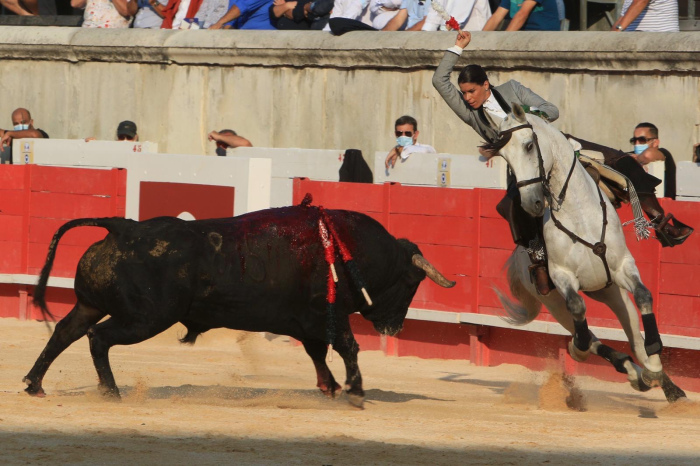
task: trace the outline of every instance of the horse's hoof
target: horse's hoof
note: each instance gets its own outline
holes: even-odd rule
[[[568,350],[570,355],[575,361],[579,362],[583,362],[587,360],[590,355],[590,350],[584,351],[579,350],[571,339],[568,344]]]
[[[661,382],[664,375],[663,371],[655,372],[651,371],[644,367],[641,374],[641,378],[643,383],[650,387],[657,387],[661,386]]]
[[[358,408],[363,409],[364,409],[364,396],[350,393],[347,393],[348,400],[351,405]]]

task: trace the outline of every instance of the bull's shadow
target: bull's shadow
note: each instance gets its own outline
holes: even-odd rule
[[[215,385],[203,386],[187,384],[179,386],[145,387],[139,386],[125,386],[120,389],[125,401],[136,400],[151,400],[171,399],[189,402],[206,404],[208,399],[213,402],[229,401],[234,404],[249,405],[275,405],[279,407],[294,408],[307,408],[311,407],[328,408],[334,407],[343,409],[350,406],[346,403],[345,392],[338,394],[335,400],[328,399],[317,389],[274,389],[254,387],[242,387]],[[425,396],[420,394],[395,392],[378,389],[370,389],[365,392],[365,403],[379,402],[388,403],[404,403],[415,400],[448,401],[455,401]],[[59,392],[61,396],[77,396],[84,395],[91,387],[76,387],[76,388]],[[335,404],[334,401],[343,401]]]

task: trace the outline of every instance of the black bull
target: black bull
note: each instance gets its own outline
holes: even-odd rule
[[[87,334],[101,393],[119,398],[119,391],[110,367],[108,352],[113,345],[130,345],[146,340],[180,322],[188,329],[182,343],[194,343],[198,335],[212,328],[226,328],[288,335],[300,341],[316,367],[318,387],[328,396],[334,396],[340,388],[325,362],[327,325],[334,325],[333,347],[343,359],[346,367],[346,389],[351,402],[361,406],[364,394],[357,358],[359,347],[349,326],[349,315],[358,311],[381,333],[393,335],[401,330],[410,303],[420,283],[427,275],[443,287],[454,286],[427,262],[416,245],[404,239],[397,240],[372,218],[357,212],[321,209],[303,205],[256,212],[234,218],[188,221],[170,217],[163,217],[141,222],[119,218],[78,219],[66,223],[55,233],[34,294],[34,303],[50,316],[45,300],[46,287],[60,238],[70,229],[82,226],[95,226],[107,229],[108,235],[88,249],[79,261],[74,286],[77,302],[69,314],[58,323],[46,347],[25,379],[28,394],[43,396],[42,380],[52,362],[72,343]],[[336,248],[335,262],[338,279],[332,322],[327,317],[329,272],[319,231],[321,217],[331,225],[351,254],[372,301],[370,306],[354,283]]]

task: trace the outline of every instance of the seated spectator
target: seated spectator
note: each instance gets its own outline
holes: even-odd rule
[[[115,135],[117,141],[127,141],[134,142],[139,140],[139,137],[137,133],[137,126],[133,121],[126,120],[119,123]],[[89,142],[97,139],[94,137],[89,137],[84,140],[87,142]]]
[[[74,8],[85,9],[83,19],[82,27],[91,28],[128,28],[138,9],[138,4],[136,1],[122,0],[71,0],[71,6]]]
[[[21,16],[32,16],[39,15],[39,8],[37,0],[0,0],[0,4],[6,9],[15,14]]]
[[[508,0],[501,0],[500,5],[487,22],[483,29],[485,31],[495,31],[504,19],[508,17],[510,21],[505,31],[560,31],[560,17],[559,8],[556,0],[524,0],[519,3]]]
[[[221,18],[208,29],[220,29],[225,28],[257,30],[274,30],[275,28],[270,18],[269,9],[273,4],[273,0],[229,0],[229,9]]]
[[[614,31],[675,32],[679,32],[679,25],[678,0],[625,0],[622,6],[620,18],[614,23],[611,30]]]
[[[375,29],[382,30],[393,17],[395,17],[401,8],[402,0],[372,0],[370,3],[370,16],[371,24]]]
[[[189,28],[189,24],[184,19],[194,19],[202,3],[202,0],[169,0],[166,5],[166,6],[159,9],[163,16],[163,20],[161,24],[160,28],[165,29],[172,29]]]
[[[199,27],[203,29],[209,29],[214,24],[221,19],[228,10],[229,4],[228,0],[203,0],[195,16],[198,21]]]
[[[11,146],[13,139],[34,138],[49,138],[48,134],[44,131],[40,129],[34,128],[33,123],[34,123],[29,111],[24,108],[18,108],[13,111],[11,117],[13,125],[13,130],[0,130],[1,139],[0,140],[0,146]]]
[[[385,161],[385,166],[388,173],[389,167],[393,168],[398,158],[401,157],[403,163],[413,153],[436,153],[436,151],[431,145],[418,144],[417,139],[419,134],[417,120],[409,115],[405,115],[396,120],[395,127],[396,144],[388,154]]]
[[[368,7],[368,3],[364,3],[363,0],[335,0],[331,11],[329,20],[336,18],[343,18],[359,22],[361,22],[365,12]],[[330,25],[326,25],[323,29],[325,31],[331,31]]]
[[[435,2],[440,3],[450,16],[454,17],[460,25],[460,29],[466,31],[478,31],[482,30],[491,16],[491,8],[488,0],[480,0],[458,1],[452,2],[449,0],[432,0]],[[428,31],[447,30],[444,19],[434,9],[429,7],[422,29],[424,31]]]
[[[220,131],[211,131],[208,135],[208,140],[216,142],[216,156],[226,156],[226,151],[228,148],[245,147],[252,147],[252,143],[245,138],[238,136],[236,132],[230,129],[224,129]]]
[[[396,31],[400,30],[415,31],[420,31],[424,25],[426,16],[431,8],[429,1],[409,0],[403,0],[399,10],[386,24],[381,30],[384,31]]]
[[[272,21],[276,28],[282,30],[321,30],[327,25],[334,2],[333,0],[274,0],[273,6],[269,8]]]
[[[156,29],[161,28],[164,15],[163,11],[169,0],[138,0],[139,9],[135,16],[133,26],[135,28],[151,28]]]
[[[645,122],[640,123],[636,126],[630,142],[634,147],[633,151],[636,159],[646,170],[649,163],[657,161],[663,161],[665,174],[664,181],[664,197],[676,199],[676,167],[675,162],[670,152],[666,149],[660,147],[660,143],[658,129],[654,124]]]

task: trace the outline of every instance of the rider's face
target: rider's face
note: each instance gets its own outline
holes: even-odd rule
[[[465,101],[474,109],[479,109],[491,94],[489,82],[485,81],[483,84],[469,83],[470,82],[459,83],[459,86]]]

